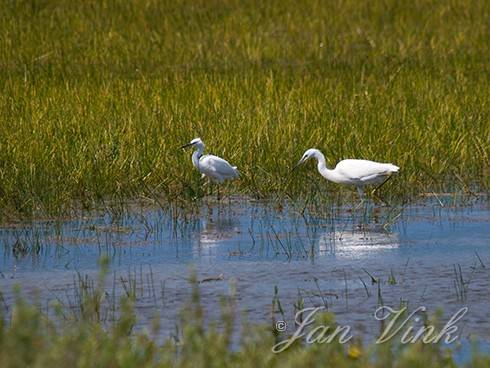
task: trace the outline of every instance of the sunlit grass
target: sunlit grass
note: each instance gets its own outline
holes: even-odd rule
[[[108,1],[32,0],[6,2],[0,11],[0,71],[0,208],[7,214],[58,213],[82,206],[88,208],[104,199],[122,200],[143,196],[166,201],[188,200],[205,195],[197,172],[192,167],[189,154],[176,147],[199,135],[210,150],[238,166],[243,178],[229,186],[230,193],[255,196],[310,196],[319,191],[334,193],[340,190],[339,186],[327,183],[309,166],[291,176],[288,172],[307,147],[323,149],[331,166],[343,158],[364,158],[395,163],[403,169],[401,175],[383,188],[385,195],[407,200],[425,192],[489,192],[489,74],[488,70],[490,2],[482,0],[466,1],[331,1],[307,0],[300,5],[292,1],[185,1],[117,0]]]

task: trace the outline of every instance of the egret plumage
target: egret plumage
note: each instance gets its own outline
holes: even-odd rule
[[[391,176],[399,171],[399,167],[390,163],[381,163],[368,160],[358,159],[348,159],[338,162],[334,169],[327,169],[325,157],[318,149],[313,148],[305,151],[302,157],[293,169],[295,169],[300,165],[312,158],[317,159],[317,167],[320,174],[326,179],[335,183],[342,184],[352,185],[356,187],[361,198],[364,199],[364,187],[368,185],[383,185]]]
[[[217,156],[211,155],[203,155],[205,147],[203,141],[199,138],[196,138],[181,148],[192,147],[196,148],[192,155],[192,162],[193,164],[201,174],[203,178],[207,177],[215,183],[223,183],[224,181],[238,178],[240,174],[236,166],[232,166],[229,162]],[[218,192],[218,198],[219,196],[219,190]]]

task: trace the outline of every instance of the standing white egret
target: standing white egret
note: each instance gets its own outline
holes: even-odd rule
[[[195,138],[189,143],[181,147],[183,148],[195,146],[196,148],[192,155],[192,163],[202,175],[203,179],[206,176],[216,183],[223,183],[224,181],[234,179],[239,177],[239,172],[236,166],[231,166],[228,161],[213,155],[203,155],[205,147],[203,141],[199,138]],[[218,199],[219,197],[219,186],[218,188]]]
[[[326,162],[324,155],[317,149],[312,148],[305,151],[301,159],[295,166],[293,170],[311,158],[317,159],[317,167],[320,174],[326,179],[335,183],[352,185],[356,186],[362,201],[364,198],[364,192],[363,188],[368,185],[373,185],[380,184],[373,192],[391,178],[391,176],[399,171],[399,167],[390,163],[380,163],[372,161],[359,159],[348,159],[340,161],[334,169],[327,169]]]

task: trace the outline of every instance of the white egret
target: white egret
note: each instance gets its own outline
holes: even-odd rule
[[[181,147],[183,148],[190,147],[196,147],[196,149],[192,155],[192,163],[202,175],[203,178],[207,176],[210,179],[216,183],[222,183],[227,180],[238,178],[240,174],[236,166],[231,166],[228,161],[213,155],[203,155],[205,147],[203,141],[199,138],[195,138],[189,143]],[[219,186],[218,188],[218,199],[219,197]]]
[[[372,161],[360,159],[348,159],[338,162],[334,169],[327,169],[326,162],[324,155],[317,149],[312,148],[305,151],[302,157],[293,170],[311,158],[317,159],[317,167],[320,174],[326,179],[335,183],[352,185],[356,187],[362,201],[364,198],[364,192],[363,188],[368,185],[372,185],[381,184],[373,190],[373,193],[395,174],[399,171],[399,167],[390,163],[380,163]]]

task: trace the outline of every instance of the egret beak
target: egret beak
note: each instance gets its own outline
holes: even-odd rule
[[[189,143],[187,144],[186,144],[180,147],[182,149],[189,147],[193,145],[193,143]]]
[[[292,168],[291,173],[295,171],[303,162],[303,160],[301,160]]]

